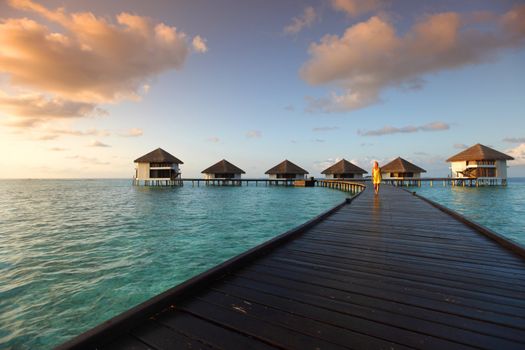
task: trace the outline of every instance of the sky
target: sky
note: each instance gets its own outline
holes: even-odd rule
[[[135,0],[0,0],[0,178],[132,178],[134,171],[133,160],[160,146],[183,161],[182,177],[200,177],[202,170],[224,158],[245,170],[248,178],[264,177],[264,172],[286,158],[309,171],[313,177],[343,157],[368,170],[373,160],[383,164],[399,156],[427,169],[427,176],[448,176],[447,158],[478,142],[513,156],[508,175],[525,177],[525,2],[512,0],[417,1],[359,0],[300,1],[236,0],[149,1]]]

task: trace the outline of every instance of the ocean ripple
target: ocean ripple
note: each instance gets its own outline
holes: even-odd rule
[[[126,180],[1,180],[0,188],[0,349],[48,349],[225,260],[302,223],[343,200],[345,193],[324,188],[254,187],[208,187],[156,188],[134,187]]]

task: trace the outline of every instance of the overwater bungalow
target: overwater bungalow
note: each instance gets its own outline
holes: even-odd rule
[[[224,159],[202,171],[204,175],[205,179],[241,179],[241,175],[246,173],[244,171],[233,164]]]
[[[451,163],[451,175],[453,178],[466,179],[472,179],[476,185],[482,184],[491,185],[496,185],[500,183],[505,186],[507,179],[507,160],[513,160],[514,158],[508,155],[493,149],[479,143],[445,160]]]
[[[181,176],[179,165],[184,163],[174,156],[159,147],[158,149],[148,153],[134,161],[135,165],[135,174],[133,183],[136,185],[145,184],[143,185],[162,186],[167,186],[182,185]]]
[[[285,159],[284,161],[275,166],[264,173],[269,175],[269,179],[304,179],[306,174],[308,174],[308,171]]]
[[[398,157],[385,165],[381,166],[381,172],[383,180],[392,181],[405,182],[409,183],[420,178],[422,173],[427,171],[410,162],[400,157]]]
[[[363,169],[344,159],[329,167],[321,172],[321,174],[324,174],[326,179],[362,179],[364,174],[368,173]]]

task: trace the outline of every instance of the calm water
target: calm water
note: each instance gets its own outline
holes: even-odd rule
[[[132,187],[129,180],[2,180],[0,184],[0,349],[46,349],[58,344],[175,285],[209,268],[305,221],[341,202],[348,195],[339,191],[321,188],[253,187],[192,187],[156,189]]]
[[[525,178],[515,178],[509,180],[508,186],[491,186],[475,188],[463,187],[442,187],[442,184],[435,183],[433,187],[424,186],[420,188],[413,188],[417,193],[457,211],[470,219],[475,221],[525,246]]]

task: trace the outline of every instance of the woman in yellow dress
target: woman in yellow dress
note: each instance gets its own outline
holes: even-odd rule
[[[376,195],[378,194],[381,181],[382,181],[381,171],[378,165],[378,161],[374,161],[374,163],[372,171],[372,178],[374,187],[374,191]]]

